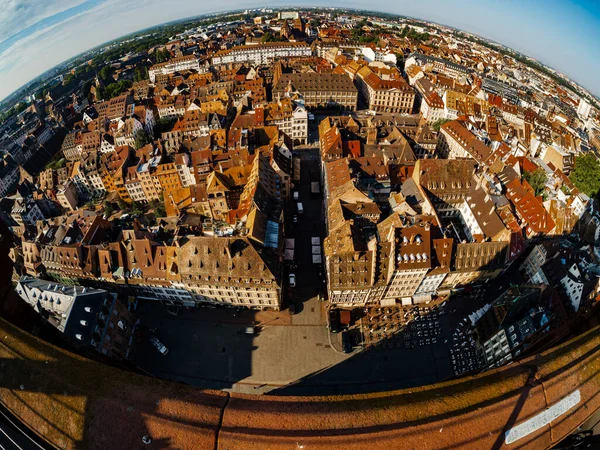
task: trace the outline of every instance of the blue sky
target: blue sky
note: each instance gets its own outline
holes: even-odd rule
[[[156,0],[0,0],[0,100],[28,81],[61,62],[96,45],[146,27],[180,18],[230,9],[300,4],[311,6],[337,6],[361,9],[367,7],[366,3],[352,0],[330,1],[301,0],[297,2],[283,0],[258,3],[235,0],[221,0],[217,2],[200,2],[196,0],[182,0],[172,3]],[[396,13],[431,20],[478,34],[514,48],[542,61],[563,72],[595,94],[600,96],[600,22],[600,1],[586,0],[418,0],[382,0],[368,4],[369,9]]]

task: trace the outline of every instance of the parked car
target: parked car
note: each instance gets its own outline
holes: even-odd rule
[[[293,194],[293,199],[296,201],[300,200],[299,199],[299,193],[298,191],[294,191]]]
[[[296,286],[296,277],[293,273],[289,275],[289,286],[292,287],[292,288]]]
[[[152,336],[150,340],[153,346],[164,356],[168,354],[169,350],[156,336]]]
[[[350,336],[349,336],[348,332],[342,332],[342,349],[344,353],[351,353],[352,351],[352,344],[350,340]]]
[[[335,333],[339,332],[340,330],[340,311],[337,309],[330,309],[328,315],[329,313],[329,328],[330,332]]]

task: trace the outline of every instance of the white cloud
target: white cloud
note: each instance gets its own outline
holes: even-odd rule
[[[56,13],[80,4],[77,15],[57,23],[56,19],[44,22],[44,27],[36,27],[29,36],[24,36],[0,55],[0,100],[28,81],[65,60],[94,46],[134,31],[176,19],[212,12],[250,7],[257,3],[238,0],[221,0],[217,2],[199,2],[195,0],[179,0],[176,8],[162,0],[31,0],[0,0],[0,41],[8,28],[13,33]],[[583,39],[576,35],[555,33],[560,27],[544,26],[548,21],[546,15],[559,16],[548,11],[537,11],[540,22],[529,19],[538,7],[523,9],[527,3],[510,2],[506,5],[487,0],[474,4],[469,0],[455,0],[451,2],[440,0],[381,0],[374,8],[385,11],[425,18],[452,25],[487,36],[544,60],[558,69],[570,70],[569,74],[598,92],[600,85],[594,74],[600,69],[600,59],[598,55],[599,41],[591,38]],[[299,3],[317,5],[328,4],[320,0],[265,0],[257,5],[268,6]],[[579,53],[588,55],[579,66],[575,65],[565,49],[579,47]],[[329,6],[362,7],[356,0],[337,0]],[[562,17],[551,17],[556,21],[567,20]],[[494,20],[489,21],[490,11],[493,11]]]
[[[35,24],[41,20],[84,2],[86,0],[0,0],[0,42],[31,25]]]

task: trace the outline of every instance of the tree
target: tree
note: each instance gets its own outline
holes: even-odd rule
[[[591,198],[596,197],[600,198],[600,162],[594,154],[590,153],[575,158],[575,167],[569,176],[570,179],[579,190],[583,192]]]
[[[177,120],[177,118],[171,117],[163,117],[156,122],[153,128],[154,136],[155,140],[161,138],[162,133],[165,132],[171,131],[173,127]]]
[[[98,75],[104,81],[108,80],[112,76],[113,72],[113,70],[111,66],[105,65],[100,71]]]
[[[114,209],[111,203],[107,201],[106,200],[103,204],[104,213],[108,219],[109,218],[113,215]]]
[[[97,90],[98,94],[102,99],[107,100],[118,96],[127,91],[131,88],[132,84],[131,80],[122,80],[115,83],[108,84],[104,89]]]
[[[261,43],[276,42],[281,40],[279,37],[269,32],[266,32],[261,38]]]
[[[441,126],[450,121],[449,119],[438,119],[438,120],[434,122],[431,126],[431,129],[435,131],[435,132],[439,132],[441,127]]]
[[[166,49],[164,50],[159,50],[155,52],[155,57],[156,63],[159,63],[164,62],[168,60],[170,56],[168,51]]]
[[[63,82],[64,85],[70,84],[75,78],[74,74],[70,73],[64,77]]]
[[[134,81],[138,82],[149,78],[149,76],[147,67],[136,67],[134,71]]]
[[[533,172],[523,171],[523,179],[527,181],[531,186],[534,190],[536,196],[543,195],[545,192],[545,185],[548,180],[545,171],[542,169],[538,169]]]
[[[128,209],[128,206],[126,202],[125,202],[121,199],[120,198],[117,202],[118,206],[121,211]]]
[[[134,145],[136,150],[150,143],[151,141],[149,137],[146,132],[142,129],[140,129],[135,133],[134,138]]]
[[[138,202],[134,202],[132,206],[132,207],[131,211],[133,215],[140,216],[144,211],[144,207]]]
[[[154,210],[154,213],[155,217],[165,217],[166,215],[166,209],[164,203],[164,197],[163,193],[161,193],[158,200],[156,200],[152,201],[151,205]]]

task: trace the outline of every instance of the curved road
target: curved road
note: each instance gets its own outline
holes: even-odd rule
[[[0,450],[43,450],[52,448],[45,444],[17,419],[11,414],[0,404]]]

